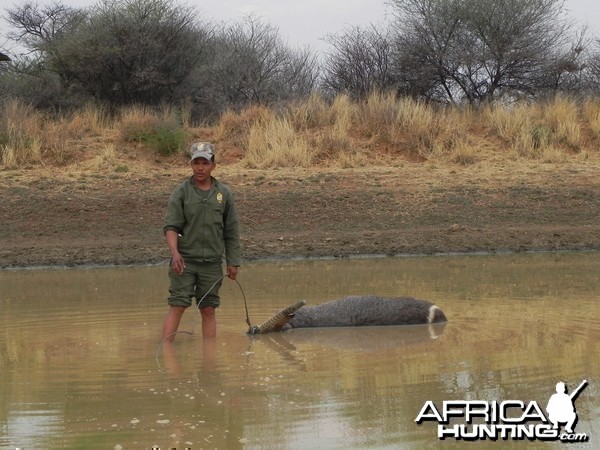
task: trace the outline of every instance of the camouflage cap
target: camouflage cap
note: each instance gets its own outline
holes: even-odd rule
[[[211,161],[214,160],[215,153],[214,149],[214,145],[208,142],[200,142],[192,144],[190,152],[191,156],[191,161],[197,158],[204,158]]]

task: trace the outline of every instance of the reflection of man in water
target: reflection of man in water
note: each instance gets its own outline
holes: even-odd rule
[[[572,400],[572,396],[569,396],[566,392],[566,385],[562,382],[556,383],[556,394],[553,394],[550,399],[546,408],[550,420],[553,424],[554,429],[558,429],[558,422],[567,423],[565,430],[569,433],[573,433],[573,426],[577,418],[574,405]]]

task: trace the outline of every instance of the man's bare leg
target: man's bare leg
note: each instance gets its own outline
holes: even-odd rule
[[[182,316],[186,308],[182,306],[170,306],[166,317],[163,324],[163,331],[162,338],[165,342],[172,343],[175,337],[175,333],[178,329],[179,324]]]
[[[217,327],[216,316],[214,307],[207,306],[202,308],[201,307],[202,325],[202,330],[203,338],[216,338]]]

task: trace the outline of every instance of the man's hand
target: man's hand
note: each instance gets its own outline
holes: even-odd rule
[[[172,255],[171,262],[171,269],[175,272],[180,275],[184,272],[185,267],[185,263],[183,257],[177,252]]]
[[[227,276],[232,280],[236,280],[237,275],[238,273],[238,269],[240,269],[236,266],[227,266]]]
[[[169,229],[165,233],[166,238],[168,247],[171,254],[171,270],[180,275],[182,274],[185,268],[185,263],[181,255],[178,250],[178,235],[177,231]]]

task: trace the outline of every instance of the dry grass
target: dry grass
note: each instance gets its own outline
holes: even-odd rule
[[[123,109],[117,122],[116,125],[120,133],[120,138],[124,143],[140,141],[146,136],[150,134],[156,129],[166,124],[170,125],[174,125],[178,122],[172,110],[163,110],[162,113],[157,113],[150,108],[136,105]]]
[[[246,145],[251,129],[257,124],[271,120],[275,117],[273,112],[267,108],[260,106],[252,106],[239,113],[230,110],[226,111],[222,114],[218,123],[214,128],[214,139],[215,143],[229,142],[236,146],[242,147]]]
[[[321,166],[326,167],[359,167],[367,165],[397,165],[407,161],[430,161],[452,165],[470,165],[492,159],[517,160],[521,158],[546,163],[558,163],[595,157],[600,140],[600,101],[589,99],[581,103],[562,97],[546,102],[475,108],[436,107],[408,98],[397,98],[394,94],[377,92],[358,102],[343,94],[330,101],[317,95],[273,109],[262,106],[251,106],[239,112],[226,111],[214,126],[192,127],[188,108],[153,110],[142,107],[125,108],[114,118],[91,104],[75,114],[56,119],[49,118],[27,106],[13,101],[0,106],[0,163],[6,167],[19,167],[34,162],[62,165],[87,157],[96,167],[115,168],[127,152],[148,150],[156,140],[170,152],[185,153],[192,139],[211,140],[234,156],[229,162],[239,161],[242,167],[252,168]]]
[[[582,151],[585,147],[586,139],[582,131],[582,121],[581,117],[584,113],[584,108],[580,107],[574,100],[562,97],[558,97],[552,101],[538,104],[522,104],[506,108],[490,108],[486,110],[485,115],[492,128],[499,137],[505,140],[510,151],[514,151],[521,157],[536,159],[546,162],[559,162],[564,160],[570,153]]]
[[[61,120],[52,120],[40,113],[27,106],[15,101],[11,101],[6,104],[0,119],[0,157],[2,164],[9,166],[19,166],[33,163],[64,164],[70,160],[74,152],[73,147],[66,144],[73,133],[66,122]]]
[[[250,129],[248,140],[248,148],[243,163],[250,168],[263,168],[293,166],[304,167],[309,167],[313,162],[314,153],[309,143],[298,134],[289,120],[284,118],[275,118],[259,122]]]
[[[330,126],[334,120],[330,106],[320,95],[314,94],[304,101],[297,101],[290,104],[286,110],[285,115],[291,122],[296,129],[302,129],[307,130]]]
[[[92,166],[95,170],[100,171],[104,169],[116,167],[115,166],[118,162],[117,150],[114,144],[109,144],[105,146],[97,153],[92,162]]]
[[[582,109],[583,122],[588,125],[590,132],[594,140],[600,141],[600,100],[596,99],[587,99],[584,103]]]
[[[183,126],[181,112],[171,107],[164,107],[158,112],[143,106],[133,106],[124,109],[119,120],[116,125],[119,129],[121,140],[125,143],[136,143],[144,146],[162,156],[169,156],[175,153],[183,153],[187,151],[188,145],[188,130]]]
[[[579,116],[580,114],[580,109],[577,103],[573,100],[566,98],[560,97],[549,103],[543,104],[541,122],[550,128],[552,137],[550,144],[556,143],[565,145],[566,147],[577,151],[581,147],[582,139]]]
[[[62,120],[72,136],[76,138],[82,138],[86,136],[102,136],[108,129],[112,128],[113,124],[106,110],[100,106],[89,104],[80,110]]]

